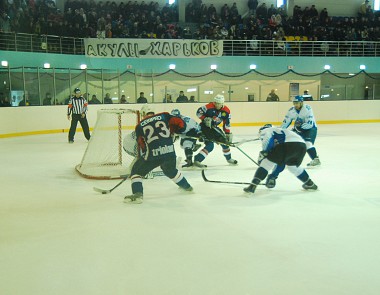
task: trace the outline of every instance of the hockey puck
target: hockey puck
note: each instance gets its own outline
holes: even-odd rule
[[[103,190],[102,194],[106,194],[105,190],[104,192]]]

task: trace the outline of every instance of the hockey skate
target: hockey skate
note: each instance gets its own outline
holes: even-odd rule
[[[192,160],[185,160],[186,162],[186,164],[182,165],[182,168],[188,168],[193,166],[193,164]]]
[[[191,186],[190,186],[186,188],[179,186],[180,189],[185,191],[188,192],[192,192],[193,191],[193,187]]]
[[[276,178],[278,177],[274,177],[270,175],[267,178],[265,185],[268,188],[274,188],[276,185]]]
[[[313,167],[320,166],[321,164],[320,159],[319,161],[319,157],[315,157],[312,161],[307,164],[307,167]]]
[[[200,168],[207,168],[207,165],[205,165],[198,161],[194,161],[193,164],[193,166]]]
[[[143,194],[141,192],[137,192],[131,195],[129,195],[124,198],[124,202],[126,203],[141,204],[143,201]]]
[[[237,165],[238,163],[238,161],[234,159],[232,159],[232,158],[226,161],[230,164]]]
[[[249,193],[254,193],[257,187],[257,186],[252,184],[250,185],[242,190],[244,190],[244,192]]]
[[[310,179],[302,185],[302,188],[306,190],[317,190],[318,188],[316,184]]]

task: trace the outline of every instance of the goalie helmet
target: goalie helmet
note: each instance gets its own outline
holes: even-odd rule
[[[215,103],[224,104],[225,99],[223,95],[219,94],[214,97],[214,101]]]
[[[298,95],[293,98],[293,102],[303,102],[304,101],[303,96]]]
[[[172,115],[179,117],[181,114],[179,110],[177,109],[173,109],[171,112]]]
[[[143,117],[147,116],[150,113],[154,114],[154,110],[153,109],[149,104],[146,104],[142,107],[140,112]]]

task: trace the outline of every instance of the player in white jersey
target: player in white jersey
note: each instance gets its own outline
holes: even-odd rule
[[[293,100],[293,107],[290,108],[285,117],[282,123],[281,128],[285,129],[290,126],[294,120],[294,126],[292,130],[301,136],[305,140],[308,154],[312,160],[311,162],[306,165],[309,167],[320,166],[321,164],[315,148],[314,144],[317,134],[317,126],[314,115],[312,109],[310,105],[304,104],[303,100],[303,96],[296,96]],[[285,167],[276,167],[272,173],[268,176],[266,184],[267,188],[271,188],[275,187],[278,176],[282,171]]]
[[[262,150],[259,155],[259,167],[256,171],[251,184],[243,190],[247,193],[254,193],[258,184],[265,179],[268,174],[276,165],[282,168],[282,171],[287,166],[289,171],[297,177],[303,183],[302,187],[306,190],[315,190],[318,188],[311,179],[305,169],[300,166],[306,153],[306,144],[302,137],[295,133],[286,129],[282,129],[277,127],[272,127],[271,124],[267,124],[260,128],[259,135],[260,139],[262,142]]]
[[[318,166],[321,164],[315,148],[314,144],[317,134],[317,126],[313,111],[310,105],[304,104],[303,100],[304,100],[303,96],[296,96],[293,100],[293,107],[290,108],[284,119],[282,123],[281,128],[286,129],[294,120],[294,126],[293,130],[297,133],[306,141],[307,149],[308,154],[312,160],[307,166]]]
[[[172,109],[171,114],[180,118],[185,122],[186,129],[178,135],[181,137],[180,144],[181,148],[183,148],[185,153],[186,159],[186,164],[182,166],[183,168],[188,167],[193,167],[193,152],[199,149],[201,145],[196,143],[198,138],[202,136],[200,125],[193,119],[187,116],[183,116],[178,109]]]

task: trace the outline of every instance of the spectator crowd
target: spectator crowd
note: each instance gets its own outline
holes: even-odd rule
[[[319,10],[315,5],[307,7],[294,6],[292,16],[288,16],[285,10],[281,7],[277,8],[273,4],[267,7],[266,3],[255,0],[247,0],[247,11],[243,11],[244,18],[238,10],[236,3],[224,4],[219,10],[212,4],[206,5],[200,0],[194,0],[187,4],[185,12],[186,22],[194,24],[183,28],[179,26],[178,8],[175,4],[171,5],[167,4],[162,7],[157,2],[133,1],[116,3],[112,1],[76,0],[66,0],[63,11],[57,9],[53,0],[5,0],[0,3],[0,31],[44,35],[51,35],[84,38],[84,37],[115,38],[198,39],[261,40],[282,40],[286,36],[305,36],[308,40],[321,41],[380,41],[380,14],[374,11],[367,0],[363,2],[357,10],[357,16],[343,17],[330,16],[326,7]]]

